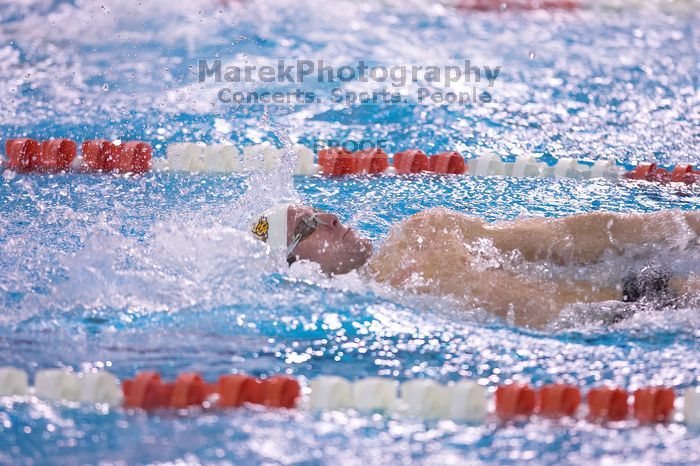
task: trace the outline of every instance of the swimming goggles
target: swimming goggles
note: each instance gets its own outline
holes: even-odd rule
[[[292,239],[292,241],[288,247],[287,252],[287,261],[289,265],[296,261],[296,257],[293,254],[293,252],[300,242],[306,239],[314,232],[315,232],[319,224],[326,225],[327,223],[318,218],[316,210],[313,214],[304,216],[295,228]]]

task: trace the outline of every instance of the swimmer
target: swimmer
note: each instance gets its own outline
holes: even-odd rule
[[[632,301],[653,293],[669,291],[680,294],[700,292],[700,280],[692,274],[687,278],[671,277],[661,272],[632,274],[609,286],[597,286],[590,281],[565,279],[546,280],[516,272],[510,263],[549,263],[557,266],[594,264],[604,259],[606,252],[621,256],[628,247],[691,249],[699,246],[700,212],[663,211],[643,214],[589,213],[556,219],[538,218],[492,223],[442,208],[430,209],[411,216],[393,227],[380,250],[373,255],[371,242],[356,231],[343,225],[336,215],[300,205],[279,205],[267,211],[255,220],[252,230],[256,236],[284,254],[289,265],[298,260],[314,261],[329,275],[344,274],[356,269],[381,282],[414,292],[453,296],[466,306],[483,308],[498,316],[512,319],[516,325],[540,327],[552,322],[567,305],[613,300]]]

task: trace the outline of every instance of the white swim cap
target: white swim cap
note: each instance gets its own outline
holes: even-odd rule
[[[287,238],[287,220],[289,204],[279,204],[265,211],[254,219],[251,228],[251,232],[259,239],[267,243],[273,249],[281,249],[286,251],[288,245]]]

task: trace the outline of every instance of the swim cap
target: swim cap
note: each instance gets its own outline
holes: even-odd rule
[[[288,204],[279,204],[265,211],[255,218],[250,231],[259,239],[267,243],[273,249],[281,249],[286,251],[288,245],[287,240],[287,229]]]

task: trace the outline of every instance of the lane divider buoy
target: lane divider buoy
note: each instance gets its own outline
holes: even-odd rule
[[[522,155],[517,157],[510,171],[510,176],[519,178],[524,177],[539,177],[543,176],[543,169],[540,162],[538,162],[537,158],[531,155]],[[502,169],[502,173],[506,172],[504,164],[501,162]]]
[[[78,380],[80,386],[79,395],[79,401],[87,403],[106,403],[113,404],[122,400],[122,393],[117,378],[112,374],[106,371],[97,371],[95,372],[89,372],[81,374]]]
[[[152,149],[150,145],[144,142],[138,141],[128,141],[117,145],[109,141],[103,140],[91,140],[82,142],[82,160],[80,160],[76,168],[81,171],[94,171],[143,174],[151,169]]]
[[[618,421],[624,420],[628,415],[629,410],[628,401],[629,396],[628,392],[620,388],[614,387],[600,387],[591,389],[587,395],[587,401],[589,412],[589,418],[593,420]]]
[[[393,163],[397,174],[411,174],[423,172],[429,170],[430,165],[428,157],[422,150],[407,150],[394,154]]]
[[[686,389],[683,399],[684,403],[683,411],[685,423],[689,425],[700,426],[700,387]]]
[[[633,180],[662,183],[662,184],[671,183],[679,183],[692,184],[697,183],[700,179],[700,171],[694,170],[692,166],[688,164],[679,164],[670,170],[660,167],[655,163],[644,162],[639,164],[633,169],[623,176],[628,179]]]
[[[169,406],[173,408],[186,408],[190,406],[195,406],[202,405],[211,392],[208,385],[204,381],[200,375],[195,373],[184,373],[179,375],[173,385],[172,391],[170,395]]]
[[[12,367],[0,367],[0,396],[7,396],[24,395],[28,393],[29,389],[28,378],[26,372]]]
[[[450,390],[445,386],[434,381],[426,379],[419,379],[405,382],[400,386],[401,392],[401,400],[405,405],[405,411],[411,415],[426,418],[447,418],[450,414]]]
[[[296,406],[297,401],[301,394],[301,386],[295,379],[285,376],[275,376],[265,380],[266,387],[264,400],[262,404],[269,407],[282,408],[292,408]]]
[[[278,408],[295,408],[302,389],[297,381],[285,376],[277,376],[266,379],[259,379],[244,375],[222,375],[216,383],[210,384],[204,381],[200,375],[195,373],[184,373],[179,375],[175,382],[164,382],[156,372],[141,372],[134,379],[126,380],[122,384],[125,407],[149,410],[164,408],[180,409],[195,406],[202,406],[211,399],[211,406],[222,408],[234,408],[249,403]]]
[[[19,139],[10,139],[6,141],[6,153],[8,160],[8,168],[20,172],[52,172],[65,171],[69,169],[78,149],[75,143],[67,139],[53,139],[40,142],[29,138],[21,138]]]
[[[634,416],[641,422],[649,423],[654,422],[666,422],[674,409],[675,393],[673,389],[661,387],[649,387],[636,390],[634,393]]]
[[[514,383],[512,384],[500,385],[496,390],[495,395],[496,413],[502,420],[508,420],[533,414],[536,406],[536,395],[534,389],[525,384],[520,384]]]
[[[367,412],[372,411],[382,411],[392,409],[396,401],[398,384],[394,380],[378,377],[369,377],[358,380],[353,384],[354,406],[358,410]]]
[[[34,389],[37,396],[49,399],[58,400],[78,401],[80,393],[78,378],[77,374],[59,369],[49,369],[38,371],[35,376]]]
[[[459,153],[452,151],[454,152],[444,152],[430,157],[429,171],[436,173],[447,174],[461,174],[465,173],[467,169],[463,158]]]
[[[328,176],[334,176],[360,174],[377,174],[385,172],[389,167],[389,162],[388,155],[381,149],[374,148],[351,152],[343,148],[320,149],[318,155],[320,174]]]
[[[471,380],[464,380],[444,385],[430,379],[416,379],[401,383],[389,378],[369,377],[351,381],[339,376],[320,376],[312,379],[304,391],[297,379],[282,375],[260,378],[242,374],[221,375],[215,383],[208,383],[199,373],[183,372],[172,382],[164,381],[158,372],[146,371],[120,383],[114,375],[105,371],[78,373],[63,369],[40,370],[35,375],[33,388],[29,386],[27,372],[11,367],[0,367],[0,397],[23,397],[30,396],[59,401],[94,403],[105,403],[149,411],[157,409],[183,409],[191,407],[218,408],[237,408],[249,403],[272,408],[326,410],[355,409],[360,412],[384,412],[430,419],[450,419],[462,421],[481,421],[489,416],[488,388]],[[666,387],[641,387],[631,395],[620,387],[605,386],[591,388],[586,395],[587,419],[594,422],[616,422],[629,420],[631,413],[639,424],[671,422],[677,402],[674,390]],[[493,415],[503,421],[523,420],[533,415],[551,418],[576,417],[581,410],[582,396],[579,388],[569,384],[548,384],[537,388],[521,383],[511,383],[495,387]],[[700,387],[693,387],[686,390],[680,402],[684,421],[687,425],[700,425]]]
[[[166,150],[166,159],[154,159],[154,169],[181,172],[227,173],[246,172],[257,170],[273,170],[279,168],[285,151],[266,144],[245,147],[242,153],[235,147],[231,145],[219,144],[207,145],[199,143],[175,143],[169,145]],[[293,173],[297,175],[315,175],[318,171],[318,167],[314,162],[314,154],[309,147],[298,145],[293,148],[297,162]]]
[[[68,139],[51,139],[40,142],[29,138],[7,139],[6,144],[7,168],[21,173],[36,172],[64,172],[73,168],[80,171],[101,171],[105,172],[114,171],[122,173],[145,173],[151,169],[152,148],[148,143],[137,141],[129,141],[116,145],[109,141],[99,140],[83,141],[82,146],[82,158],[77,158],[77,143]]]
[[[309,399],[311,408],[317,410],[334,410],[347,409],[353,406],[354,402],[354,395],[352,383],[344,378],[336,376],[320,376],[310,381],[310,395]]]
[[[54,400],[62,400],[80,402],[103,403],[117,403],[121,398],[121,393],[116,377],[106,371],[92,372],[79,374],[61,369],[49,369],[38,371],[35,375],[33,394],[39,397]]]
[[[543,416],[552,418],[565,417],[570,417],[575,415],[581,402],[581,394],[579,388],[574,386],[565,384],[550,384],[541,387],[537,392],[536,409],[537,413]]]
[[[149,410],[168,406],[172,391],[172,384],[167,384],[163,383],[159,374],[152,371],[146,371],[140,373],[133,379],[123,381],[122,386],[125,407],[137,407],[145,410]]]
[[[262,391],[262,384],[257,379],[243,375],[238,374],[232,375],[220,376],[217,387],[219,396],[218,404],[222,407],[239,407],[246,403],[252,403],[261,402],[264,398]]]

